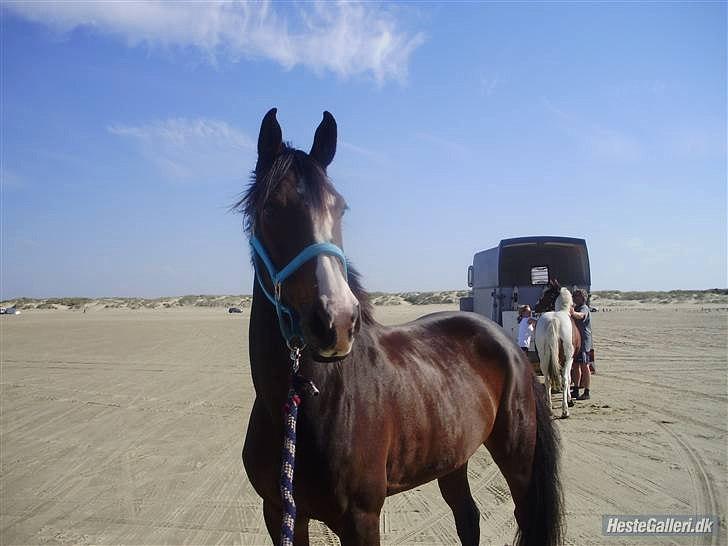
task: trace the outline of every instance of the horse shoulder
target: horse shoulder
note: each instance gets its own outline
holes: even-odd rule
[[[513,375],[506,370],[517,365],[521,357],[519,350],[496,324],[475,314],[457,312],[432,314],[403,325],[378,329],[375,338],[377,346],[381,348],[381,359],[375,368],[380,371],[385,398],[377,413],[377,425],[387,437],[386,468],[388,494],[407,489],[449,472],[462,465],[485,439],[481,432],[491,426],[504,390],[511,381],[505,378]],[[413,450],[411,445],[421,445],[418,451]]]

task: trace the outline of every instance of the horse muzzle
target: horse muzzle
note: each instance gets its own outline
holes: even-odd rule
[[[321,295],[308,311],[307,316],[303,323],[304,336],[316,359],[322,361],[332,361],[341,360],[349,354],[353,346],[355,335],[360,329],[361,317],[359,302],[353,296],[343,301],[332,300]]]

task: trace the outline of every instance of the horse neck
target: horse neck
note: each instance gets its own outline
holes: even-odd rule
[[[249,353],[252,376],[257,396],[261,398],[273,417],[279,417],[281,413],[280,409],[285,402],[288,391],[290,352],[285,344],[279,327],[277,315],[273,306],[263,293],[256,280],[254,285],[249,332]]]

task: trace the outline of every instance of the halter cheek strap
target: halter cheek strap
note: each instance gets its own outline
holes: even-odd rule
[[[313,396],[318,395],[318,390],[312,381],[304,378],[298,373],[300,356],[305,344],[299,321],[295,312],[281,302],[282,283],[310,259],[321,254],[336,256],[341,261],[346,279],[348,279],[348,270],[345,255],[339,247],[330,243],[320,243],[311,245],[305,248],[278,272],[259,239],[253,235],[250,240],[256,277],[259,285],[266,297],[275,307],[282,336],[291,351],[291,369],[288,398],[288,402],[285,406],[285,432],[279,484],[284,511],[281,527],[280,544],[284,546],[293,546],[294,532],[296,516],[296,506],[293,494],[293,482],[296,448],[296,430],[299,406],[301,402],[299,394],[302,390]],[[260,259],[267,271],[273,285],[274,295],[270,294],[263,283],[258,267],[257,255]]]
[[[251,248],[254,255],[253,263],[258,284],[267,298],[275,307],[281,332],[289,348],[293,348],[294,345],[302,349],[305,345],[299,321],[294,310],[281,302],[282,283],[309,260],[321,254],[336,256],[341,261],[344,271],[344,275],[348,280],[348,269],[345,255],[339,247],[331,243],[319,243],[310,245],[305,248],[284,267],[277,271],[261,242],[256,236],[252,235],[250,239]],[[257,264],[256,254],[264,265],[273,285],[274,295],[270,294],[263,283]]]

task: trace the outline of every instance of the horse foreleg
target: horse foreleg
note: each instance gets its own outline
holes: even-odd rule
[[[265,524],[273,544],[279,544],[281,537],[282,511],[280,507],[268,501],[264,501],[263,508]],[[294,537],[293,544],[296,546],[309,546],[309,518],[297,515],[294,525]]]
[[[278,544],[280,540],[282,516],[282,511],[280,507],[269,501],[264,500],[263,509],[265,524],[273,544]]]
[[[467,476],[467,463],[453,472],[437,479],[441,494],[453,513],[456,524],[456,529],[462,545],[475,545],[479,544],[480,533],[479,524],[480,513],[472,497]]]
[[[309,546],[309,518],[297,516],[294,527],[294,546]]]
[[[379,511],[375,512],[365,511],[352,507],[345,515],[340,535],[339,536],[342,546],[364,546],[371,545],[376,546],[380,544],[379,520]]]

